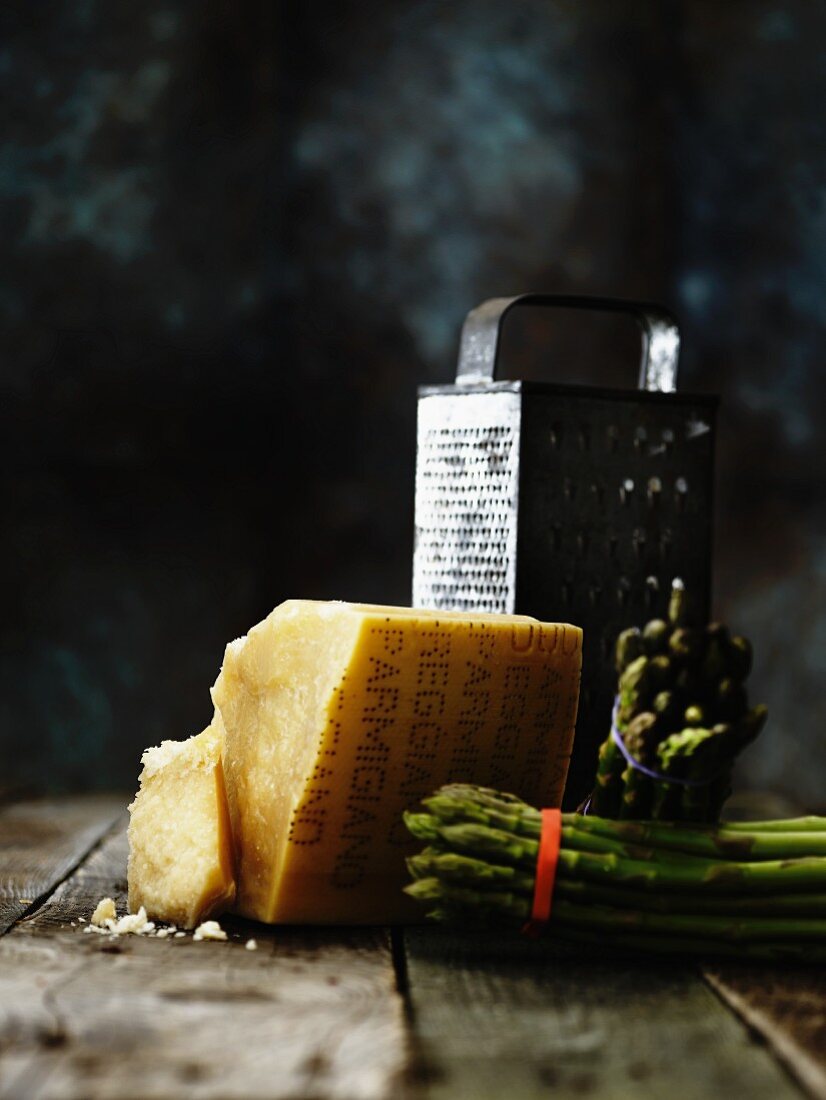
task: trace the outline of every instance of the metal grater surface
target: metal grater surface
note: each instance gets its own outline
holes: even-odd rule
[[[702,615],[710,603],[713,474],[716,398],[673,393],[679,339],[672,317],[658,307],[599,302],[598,307],[641,311],[649,327],[639,390],[618,390],[493,380],[499,326],[512,301],[492,302],[495,327],[466,326],[457,385],[422,387],[419,401],[413,606],[461,610],[528,614],[544,620],[573,622],[584,629],[584,666],[576,740],[565,803],[574,806],[592,785],[598,747],[607,733],[616,681],[612,660],[613,642],[621,629],[664,613],[673,576],[683,577]],[[531,296],[530,301],[557,305],[561,300]]]
[[[491,393],[441,397],[435,401],[423,399],[419,405],[416,486],[416,529],[413,604],[438,609],[475,610],[508,613],[514,612],[521,404],[519,394]]]

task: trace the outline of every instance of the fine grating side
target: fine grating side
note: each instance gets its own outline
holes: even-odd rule
[[[519,393],[499,393],[425,396],[419,401],[416,486],[413,606],[428,608],[509,613],[514,611],[521,402]]]

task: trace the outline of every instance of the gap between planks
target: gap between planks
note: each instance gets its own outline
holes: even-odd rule
[[[826,969],[819,965],[805,970],[800,966],[766,966],[759,967],[727,962],[703,968],[703,976],[710,987],[728,1007],[742,1019],[746,1026],[762,1038],[791,1075],[815,1100],[826,1100]]]
[[[125,798],[108,795],[91,795],[70,798],[46,799],[5,805],[0,810],[0,935],[4,934],[29,912],[75,869],[102,838],[124,815]]]
[[[763,1045],[756,1043],[738,1018],[711,993],[695,966],[605,953],[559,942],[533,942],[520,937],[432,928],[404,931],[414,1061],[411,1076],[422,1083],[430,1100],[531,1100],[553,1094],[556,1100],[593,1095],[603,1100],[658,1100],[670,1094],[685,1100],[700,1100],[723,1095],[748,1096],[750,1100],[783,1100],[801,1095],[799,1089]]]

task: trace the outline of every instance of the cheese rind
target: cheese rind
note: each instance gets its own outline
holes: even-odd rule
[[[276,923],[374,923],[419,918],[402,890],[406,877],[404,858],[414,848],[404,828],[401,814],[445,781],[468,781],[510,791],[540,806],[560,805],[574,733],[581,665],[582,631],[571,625],[540,623],[532,618],[306,601],[286,601],[245,637],[229,644],[212,697],[225,726],[224,764],[239,886],[236,910],[247,916]]]
[[[130,913],[144,906],[147,916],[191,928],[232,905],[236,895],[230,827],[222,765],[223,729],[218,714],[211,725],[200,734],[180,743],[168,741],[143,753],[140,789],[130,808],[128,880]]]

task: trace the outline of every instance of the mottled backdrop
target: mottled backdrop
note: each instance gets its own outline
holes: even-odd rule
[[[716,610],[757,641],[755,692],[772,706],[772,722],[744,768],[750,781],[825,806],[826,534],[823,509],[826,228],[826,8],[805,2],[630,2],[360,0],[281,6],[242,0],[46,0],[0,16],[3,123],[0,132],[3,495],[0,785],[133,786],[141,747],[202,728],[223,645],[289,594],[405,602],[409,596],[416,384],[451,378],[461,316],[481,298],[533,289],[661,298],[676,307],[684,323],[683,386],[722,393],[717,529]],[[613,324],[583,326],[579,317],[515,340],[510,373],[625,384],[634,376],[633,341]]]

